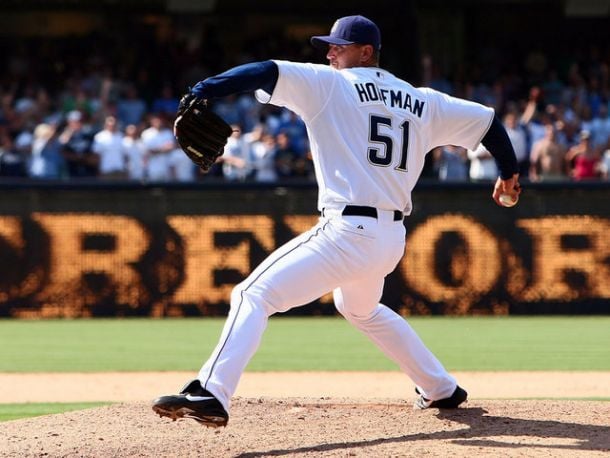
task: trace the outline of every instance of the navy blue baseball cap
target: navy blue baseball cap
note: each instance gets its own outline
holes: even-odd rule
[[[323,36],[313,36],[310,40],[314,47],[321,48],[331,44],[336,45],[365,44],[372,45],[375,50],[381,49],[381,37],[380,30],[374,22],[363,16],[359,15],[343,17],[337,20],[332,27],[329,35]]]

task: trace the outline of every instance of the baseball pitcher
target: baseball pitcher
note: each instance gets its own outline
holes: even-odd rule
[[[274,252],[232,291],[230,311],[217,346],[194,380],[189,382],[178,395],[161,396],[153,402],[153,410],[162,416],[191,418],[206,426],[226,426],[229,416],[230,402],[243,371],[259,345],[270,315],[306,304],[332,291],[337,310],[394,361],[415,384],[418,395],[414,406],[418,408],[456,408],[467,399],[467,394],[428,349],[405,320],[391,309],[380,303],[385,277],[396,268],[405,251],[405,227],[402,219],[412,211],[411,193],[423,168],[425,153],[439,146],[456,145],[474,150],[481,142],[495,157],[500,173],[491,197],[500,205],[500,195],[506,194],[516,199],[520,192],[515,155],[505,130],[492,109],[426,88],[416,88],[379,67],[381,41],[379,28],[370,20],[360,15],[338,18],[327,36],[311,37],[312,45],[327,49],[328,66],[275,60],[243,65],[197,83],[191,91],[190,98],[202,100],[226,96],[233,93],[255,90],[258,101],[285,107],[297,113],[307,125],[319,191],[318,206],[321,216],[316,225]]]

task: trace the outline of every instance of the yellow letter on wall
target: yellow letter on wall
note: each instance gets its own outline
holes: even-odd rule
[[[466,314],[470,306],[493,287],[500,273],[500,252],[498,242],[494,236],[486,227],[469,217],[458,215],[441,215],[430,218],[420,225],[408,236],[406,254],[401,264],[401,269],[408,284],[426,300],[436,302],[447,302],[444,313]],[[450,269],[459,280],[459,284],[451,285],[442,282],[435,273],[437,269],[436,260],[436,244],[444,233],[457,233],[464,243],[466,249],[461,253],[454,253],[451,263]]]
[[[567,301],[580,297],[589,297],[610,298],[610,268],[607,261],[610,254],[610,223],[606,219],[588,216],[554,216],[541,218],[519,220],[517,226],[524,228],[532,238],[533,243],[532,280],[530,285],[517,296],[519,300],[531,301],[544,300],[554,300]],[[566,280],[565,276],[568,271],[577,272],[585,276],[587,287],[576,291]],[[587,243],[581,248],[568,248],[562,242],[563,237],[582,237]]]
[[[87,296],[87,290],[83,286],[83,274],[100,273],[110,278],[116,291],[116,302],[136,306],[140,289],[140,278],[133,265],[137,262],[149,245],[148,233],[132,218],[123,216],[92,214],[53,214],[35,213],[31,217],[39,223],[49,235],[50,257],[50,265],[49,282],[36,298],[43,303],[43,314],[58,316],[88,316],[86,306],[97,298]],[[84,242],[86,237],[96,235],[108,236],[113,240],[112,249],[108,250],[85,249]]]
[[[214,271],[221,269],[232,269],[236,270],[245,277],[250,273],[250,242],[245,240],[233,247],[217,247],[214,242],[215,233],[232,232],[248,232],[269,252],[274,250],[273,221],[270,217],[257,215],[231,216],[219,216],[173,216],[168,218],[168,223],[179,235],[184,240],[185,266],[185,280],[172,298],[173,303],[229,302],[231,291],[234,285],[228,284],[216,285],[214,281]]]

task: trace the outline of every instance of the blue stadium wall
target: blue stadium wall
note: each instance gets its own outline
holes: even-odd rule
[[[226,315],[231,288],[247,276],[271,251],[317,222],[316,189],[310,185],[278,187],[208,185],[68,184],[2,185],[0,205],[0,317],[203,316]],[[407,252],[398,267],[387,279],[382,302],[405,315],[606,314],[610,313],[610,185],[606,183],[527,185],[519,205],[511,209],[498,208],[490,198],[490,184],[445,185],[421,183],[414,192],[414,213],[405,220],[407,231]],[[335,314],[330,294],[313,303],[293,310],[287,314]]]

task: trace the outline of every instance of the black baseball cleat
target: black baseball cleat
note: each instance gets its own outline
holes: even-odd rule
[[[216,397],[202,387],[199,380],[193,380],[177,395],[168,395],[160,397],[153,401],[152,409],[162,417],[168,417],[175,421],[179,418],[191,418],[205,426],[214,428],[227,425],[228,421],[228,414]]]
[[[435,408],[444,409],[454,409],[467,400],[467,392],[458,385],[450,397],[434,401],[426,399],[420,392],[418,388],[414,389],[419,396],[414,404],[414,408],[419,409]]]

